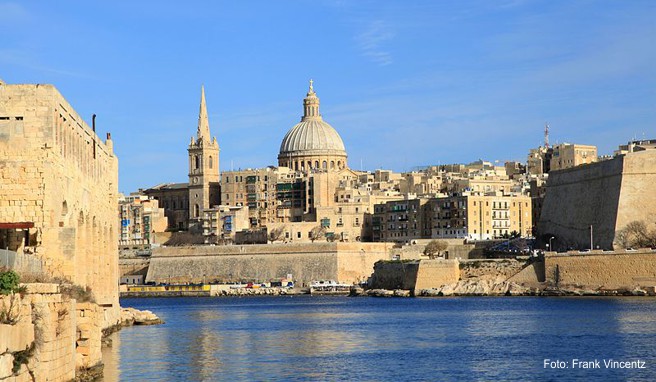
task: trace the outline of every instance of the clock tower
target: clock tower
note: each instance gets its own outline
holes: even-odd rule
[[[197,132],[197,136],[192,138],[188,148],[189,162],[189,226],[191,230],[195,227],[201,229],[202,211],[220,203],[219,176],[219,154],[220,150],[216,138],[211,138],[205,96],[204,87],[201,87],[201,98]]]

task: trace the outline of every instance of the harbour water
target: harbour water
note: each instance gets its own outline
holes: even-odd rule
[[[349,381],[450,381],[477,380],[527,381],[607,380],[656,381],[656,298],[559,298],[519,297],[403,298],[365,298],[301,296],[276,297],[222,298],[172,298],[122,299],[121,305],[151,310],[167,322],[163,325],[126,328],[113,335],[114,346],[104,350],[105,372],[104,381]],[[606,365],[610,360],[630,363]],[[619,369],[619,365],[635,367]]]

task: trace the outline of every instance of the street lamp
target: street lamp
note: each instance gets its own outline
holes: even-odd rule
[[[553,251],[552,242],[552,240],[556,237],[552,236],[549,239],[549,248],[552,252]]]

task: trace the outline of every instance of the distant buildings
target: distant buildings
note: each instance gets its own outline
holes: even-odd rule
[[[599,160],[596,146],[566,143],[530,149],[526,164],[508,161],[502,165],[480,160],[467,164],[450,164],[428,167],[419,171],[400,173],[380,169],[373,172],[354,171],[348,167],[348,155],[338,131],[325,121],[319,110],[320,102],[311,82],[303,104],[303,117],[283,136],[278,156],[278,166],[230,171],[219,174],[219,146],[215,137],[211,139],[203,88],[197,132],[189,146],[189,183],[163,184],[142,191],[146,195],[158,200],[168,219],[168,230],[186,230],[203,235],[205,244],[233,244],[237,238],[256,238],[260,241],[300,242],[321,240],[410,242],[417,239],[444,238],[470,240],[485,240],[505,238],[513,235],[530,236],[536,232],[535,224],[552,205],[545,202],[548,175],[571,169],[582,169]],[[645,150],[655,145],[653,141],[635,141],[619,148],[621,152]]]
[[[119,241],[119,249],[149,249],[153,244],[157,244],[155,238],[155,233],[164,232],[168,226],[168,220],[165,215],[164,209],[159,206],[159,201],[153,198],[138,194],[127,196],[120,195],[119,200],[120,234]]]

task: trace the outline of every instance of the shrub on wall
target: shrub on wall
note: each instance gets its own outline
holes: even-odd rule
[[[9,270],[10,271],[0,272],[0,294],[7,295],[14,293],[19,291],[19,276],[15,271]]]

